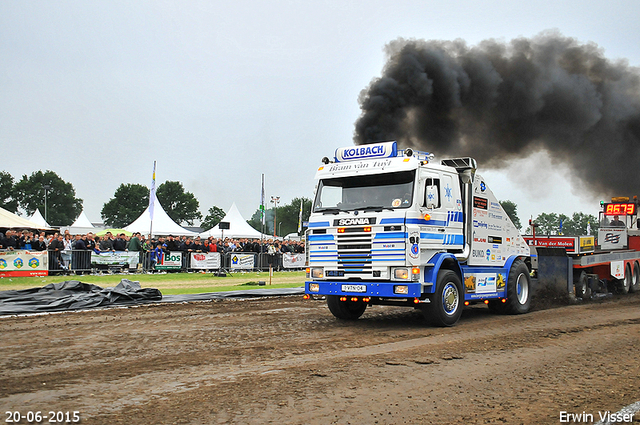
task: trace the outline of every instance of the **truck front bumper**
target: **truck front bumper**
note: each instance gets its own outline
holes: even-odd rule
[[[373,297],[396,298],[419,298],[422,294],[422,284],[419,282],[414,282],[386,281],[382,282],[362,281],[353,282],[341,281],[307,281],[305,284],[305,290],[306,294],[315,295],[327,295]]]

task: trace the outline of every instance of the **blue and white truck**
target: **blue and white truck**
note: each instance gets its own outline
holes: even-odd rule
[[[493,310],[521,314],[530,309],[531,273],[536,264],[528,246],[481,176],[476,173],[476,161],[471,158],[453,158],[436,161],[433,154],[406,149],[399,149],[395,141],[375,144],[338,148],[333,159],[325,157],[316,174],[315,198],[307,232],[308,265],[305,286],[306,297],[325,296],[330,310],[337,318],[351,320],[358,319],[369,305],[409,306],[420,309],[435,325],[452,326],[459,320],[465,304],[484,302]]]

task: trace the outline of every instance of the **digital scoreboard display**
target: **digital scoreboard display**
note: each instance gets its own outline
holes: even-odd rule
[[[635,203],[605,203],[604,206],[604,215],[608,216],[619,215],[636,215],[636,207]]]

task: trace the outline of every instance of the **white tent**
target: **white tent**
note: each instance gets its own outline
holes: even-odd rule
[[[144,235],[149,235],[150,227],[154,236],[161,235],[175,235],[196,236],[198,233],[187,230],[180,226],[171,219],[164,210],[156,197],[154,201],[154,205],[153,226],[151,227],[151,219],[149,207],[132,223],[124,228],[126,230],[132,232],[139,232]]]
[[[0,228],[26,229],[54,230],[48,226],[44,226],[19,216],[5,209],[0,208]]]
[[[72,227],[77,227],[92,228],[94,227],[86,215],[83,210],[76,220],[75,221],[71,226]]]
[[[100,228],[96,228],[90,221],[83,210],[78,217],[71,226],[64,226],[60,228],[61,232],[64,232],[68,230],[70,234],[74,235],[79,234],[86,234],[90,232],[95,233],[100,230]]]
[[[199,236],[206,238],[212,236],[215,238],[221,238],[224,234],[224,237],[237,238],[261,239],[261,233],[250,226],[242,216],[234,202],[229,211],[221,221],[222,222],[229,222],[229,229],[223,230],[219,229],[219,224],[209,230],[199,234]],[[265,238],[273,238],[270,236],[264,235]]]
[[[44,227],[49,228],[51,227],[46,221],[45,219],[37,208],[31,217],[29,217],[29,220]]]

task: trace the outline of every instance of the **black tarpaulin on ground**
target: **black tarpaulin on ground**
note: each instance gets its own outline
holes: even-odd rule
[[[18,290],[0,291],[0,315],[15,314],[25,314],[45,312],[76,310],[116,305],[126,305],[157,301],[162,299],[162,294],[158,289],[150,288],[141,288],[138,282],[123,279],[117,286],[105,288],[96,285],[85,283],[75,280],[49,284],[43,287]]]
[[[172,303],[176,302],[205,301],[218,299],[297,295],[304,294],[304,288],[271,288],[194,294],[172,295],[162,295],[158,289],[150,288],[142,288],[138,282],[123,279],[116,287],[103,288],[99,286],[82,282],[75,280],[47,285],[43,287],[18,290],[0,291],[0,315],[8,315],[40,313],[90,309],[100,307],[121,306],[162,302]]]

